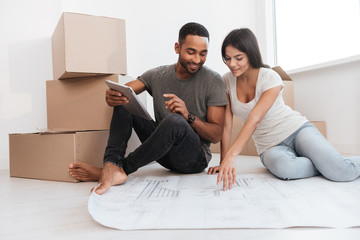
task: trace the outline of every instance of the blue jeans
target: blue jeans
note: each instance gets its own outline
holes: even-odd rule
[[[334,181],[352,181],[359,177],[360,173],[360,156],[344,157],[330,145],[330,144],[317,129],[310,123],[305,123],[302,127],[295,132],[281,143],[267,150],[260,155],[261,160],[265,167],[273,174],[283,180],[306,178],[321,174],[328,179]]]
[[[199,135],[195,132],[188,122],[180,114],[171,114],[159,123],[151,120],[147,120],[128,113],[121,105],[114,108],[110,129],[110,133],[104,157],[104,164],[110,162],[122,168],[128,175],[134,172],[139,168],[155,160],[164,167],[182,173],[197,173],[203,171],[208,165]],[[142,144],[136,150],[132,152],[126,157],[124,157],[128,141],[131,135],[133,127]]]

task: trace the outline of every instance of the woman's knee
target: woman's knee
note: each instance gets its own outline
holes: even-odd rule
[[[295,163],[296,156],[293,152],[285,151],[283,149],[274,149],[271,151],[266,151],[263,156],[263,163],[272,174],[281,179],[286,180],[294,179],[296,175],[297,169],[297,167]],[[282,150],[284,151],[278,151]]]
[[[350,160],[343,157],[342,157],[335,161],[339,164],[334,164],[326,166],[326,168],[322,168],[321,171],[322,175],[328,179],[335,182],[345,182],[352,181],[358,178],[359,176],[359,171],[356,167],[354,163]]]
[[[287,180],[294,179],[294,175],[295,169],[293,169],[293,166],[289,165],[286,161],[276,160],[267,163],[267,169],[274,175],[280,179],[285,180]]]

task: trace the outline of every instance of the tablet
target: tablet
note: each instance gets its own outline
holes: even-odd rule
[[[137,96],[136,94],[131,87],[118,83],[110,81],[111,80],[106,80],[105,83],[107,84],[110,89],[115,90],[122,93],[123,95],[129,99],[129,103],[123,105],[124,109],[125,109],[130,113],[137,116],[150,120],[152,120],[152,118]]]

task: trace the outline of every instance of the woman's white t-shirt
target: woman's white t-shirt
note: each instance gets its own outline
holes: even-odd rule
[[[271,147],[275,146],[283,141],[308,121],[306,118],[299,113],[293,110],[284,103],[282,96],[283,88],[279,94],[276,100],[256,129],[252,137],[255,143],[258,153],[260,154]],[[229,95],[231,104],[231,110],[233,114],[241,118],[244,123],[249,114],[260,98],[265,91],[274,87],[280,86],[284,87],[281,77],[276,72],[269,68],[260,68],[256,85],[256,90],[254,99],[247,103],[243,103],[238,100],[236,90],[236,78],[229,72],[223,75],[226,91]]]

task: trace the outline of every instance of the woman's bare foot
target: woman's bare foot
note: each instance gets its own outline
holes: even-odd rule
[[[100,195],[107,191],[110,187],[124,183],[127,179],[127,176],[123,169],[111,163],[106,163],[103,169],[102,170],[101,175],[99,181],[99,185],[96,187],[95,192]]]
[[[101,175],[102,169],[97,167],[92,166],[86,163],[80,163],[74,162],[69,164],[68,169],[69,174],[75,179],[79,181],[97,181],[99,180]]]

